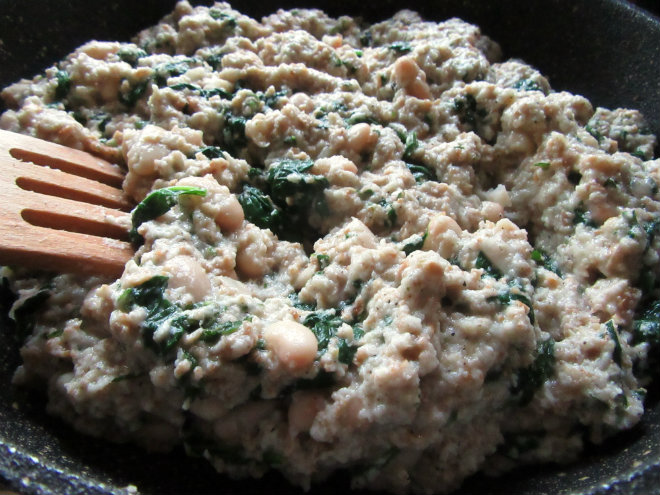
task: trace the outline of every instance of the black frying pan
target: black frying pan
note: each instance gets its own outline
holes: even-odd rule
[[[554,89],[566,89],[586,96],[596,105],[609,107],[626,106],[643,110],[655,134],[660,133],[660,21],[627,3],[611,0],[449,0],[397,2],[390,0],[371,2],[283,0],[272,5],[250,0],[234,3],[241,12],[258,17],[279,8],[314,4],[334,15],[357,14],[371,21],[384,19],[402,7],[419,10],[425,18],[438,20],[455,15],[480,25],[484,32],[501,43],[506,57],[518,57],[538,67],[549,78]],[[260,481],[232,481],[215,473],[204,461],[186,458],[180,451],[167,455],[150,455],[131,445],[116,445],[79,435],[62,422],[46,415],[42,395],[10,387],[12,372],[19,363],[17,345],[7,321],[0,321],[0,475],[14,488],[28,494],[107,494],[131,493],[127,486],[133,484],[145,495],[204,494],[303,493],[273,474]],[[0,86],[38,72],[89,39],[126,40],[140,29],[154,23],[174,5],[172,0],[117,0],[102,2],[87,0],[0,0]],[[479,476],[469,480],[459,494],[516,494],[520,495],[563,494],[639,495],[660,494],[660,389],[656,384],[650,389],[647,412],[641,424],[599,446],[590,447],[580,462],[566,466],[527,467],[495,480]],[[335,494],[349,489],[341,475],[313,488],[313,495]]]

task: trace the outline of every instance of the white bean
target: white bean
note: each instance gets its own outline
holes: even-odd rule
[[[216,224],[224,231],[232,232],[242,225],[244,218],[244,213],[241,205],[235,196],[233,195],[227,197],[225,201],[220,205],[220,209],[215,218]]]
[[[166,262],[165,269],[171,274],[168,285],[171,288],[185,288],[195,301],[200,301],[210,294],[211,290],[211,284],[206,272],[202,266],[191,256],[179,255]]]
[[[282,365],[292,372],[304,372],[312,365],[316,357],[318,347],[318,343],[315,335],[310,329],[303,325],[291,320],[284,320],[270,324],[264,329],[263,336],[269,349],[273,351]]]

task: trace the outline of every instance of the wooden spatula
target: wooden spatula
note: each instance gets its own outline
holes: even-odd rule
[[[124,174],[119,167],[84,152],[16,133],[0,130],[0,265],[17,265],[58,272],[106,275],[118,277],[122,273],[125,263],[135,254],[128,240],[131,202],[120,190]]]

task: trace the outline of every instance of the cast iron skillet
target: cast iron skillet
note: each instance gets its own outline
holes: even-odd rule
[[[371,21],[384,19],[403,7],[419,10],[425,18],[438,20],[454,15],[479,24],[484,32],[501,43],[506,57],[519,57],[541,69],[555,89],[567,89],[586,96],[597,106],[638,108],[644,112],[655,134],[660,132],[660,21],[627,3],[610,0],[527,0],[499,2],[468,0],[409,1],[404,4],[391,0],[360,2],[321,0],[314,2],[284,0],[270,6],[254,0],[244,0],[235,6],[246,14],[259,17],[280,8],[314,4],[333,15],[358,14]],[[261,492],[303,494],[273,473],[262,480],[236,482],[216,474],[205,462],[187,458],[181,453],[149,455],[130,445],[116,445],[79,435],[62,422],[45,414],[43,397],[38,393],[14,389],[10,383],[12,372],[20,362],[10,324],[0,321],[0,474],[14,488],[28,494],[131,494],[130,484],[146,495],[181,494],[256,494]],[[84,0],[0,0],[0,86],[38,72],[89,39],[126,40],[140,29],[154,23],[173,6],[173,0],[115,0],[107,3]],[[537,495],[546,494],[635,495],[660,494],[660,391],[657,385],[650,389],[647,412],[641,424],[632,431],[620,434],[601,446],[590,447],[581,461],[570,465],[525,468],[495,480],[479,476],[467,481],[460,493]],[[313,488],[313,495],[332,494],[348,490],[346,480],[340,475]]]

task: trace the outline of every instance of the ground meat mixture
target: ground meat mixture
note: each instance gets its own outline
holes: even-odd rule
[[[317,10],[280,11],[257,22],[223,3],[197,8],[183,1],[157,25],[138,34],[131,43],[92,41],[34,79],[20,81],[1,92],[8,109],[0,118],[0,127],[92,152],[127,167],[124,190],[136,203],[131,234],[137,252],[118,280],[29,273],[19,267],[4,268],[4,277],[19,296],[10,313],[25,338],[17,384],[46,384],[49,410],[85,433],[164,450],[181,445],[231,477],[258,476],[273,468],[303,488],[341,469],[356,487],[418,493],[448,493],[478,469],[496,473],[524,463],[571,460],[587,440],[595,442],[637,423],[643,413],[644,381],[654,346],[660,343],[660,306],[656,284],[660,276],[660,160],[653,160],[654,139],[637,110],[593,108],[586,98],[553,90],[536,69],[516,60],[500,61],[500,47],[464,21],[425,22],[411,10],[370,26],[348,17],[332,18]]]

